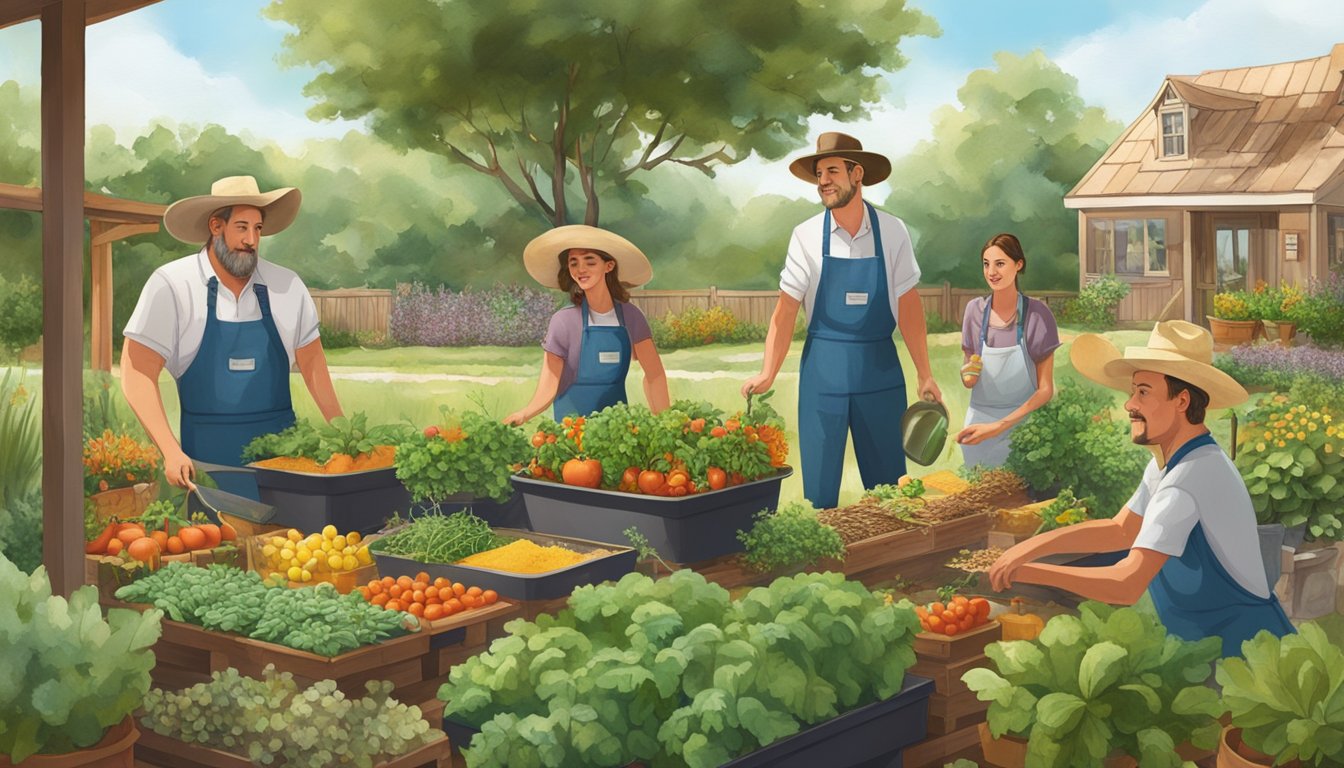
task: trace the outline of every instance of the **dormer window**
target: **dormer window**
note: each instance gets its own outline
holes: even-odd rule
[[[1164,106],[1160,114],[1162,141],[1162,158],[1184,158],[1187,154],[1187,131],[1186,114],[1184,105]]]

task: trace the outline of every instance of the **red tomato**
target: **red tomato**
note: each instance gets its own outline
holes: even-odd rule
[[[660,488],[664,486],[665,480],[663,473],[655,470],[646,470],[641,472],[638,478],[638,486],[641,492],[648,494],[654,494]]]
[[[727,475],[725,471],[717,467],[709,467],[707,475],[708,485],[711,490],[720,490],[727,486]]]
[[[595,459],[580,459],[576,458],[566,461],[562,468],[562,476],[564,484],[592,488],[598,488],[602,481],[602,470],[601,463]]]

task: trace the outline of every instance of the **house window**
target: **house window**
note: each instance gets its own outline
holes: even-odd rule
[[[1328,268],[1331,273],[1344,275],[1344,214],[1330,214],[1327,221]]]
[[[1183,108],[1162,111],[1160,115],[1162,136],[1162,158],[1180,158],[1186,156],[1186,124],[1185,113]]]
[[[1134,219],[1100,220],[1093,219],[1091,223],[1088,272],[1096,274],[1110,273],[1129,276],[1168,275],[1166,233],[1167,220],[1163,219]]]

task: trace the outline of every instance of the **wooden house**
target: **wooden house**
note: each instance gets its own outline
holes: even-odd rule
[[[1065,207],[1079,211],[1080,284],[1112,272],[1132,289],[1120,308],[1119,320],[1139,321],[1182,318],[1205,324],[1215,292],[1253,287],[1259,283],[1305,285],[1311,280],[1344,270],[1344,45],[1340,42],[1328,55],[1292,62],[1167,77],[1151,102],[1065,198]]]

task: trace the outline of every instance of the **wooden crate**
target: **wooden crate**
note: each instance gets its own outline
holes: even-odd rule
[[[967,715],[973,714],[987,709],[990,702],[978,700],[975,692],[969,691],[952,695],[934,694],[929,697],[929,713],[931,717],[936,716],[946,721],[955,721]]]
[[[914,648],[918,657],[948,661],[958,661],[983,655],[984,649],[989,643],[1000,640],[1003,633],[998,620],[992,620],[985,624],[954,636],[949,636],[927,632],[920,632],[915,637]]]
[[[991,664],[983,653],[954,662],[930,657],[922,657],[917,653],[916,663],[908,672],[932,679],[935,685],[935,692],[940,695],[950,696],[963,693],[969,690],[965,683],[960,678],[969,670],[981,667],[987,667]]]
[[[979,735],[976,725],[944,735],[934,736],[905,749],[902,754],[904,768],[942,768],[951,758],[979,746]]]
[[[137,763],[168,768],[252,768],[253,764],[248,758],[223,751],[185,742],[166,736],[159,735],[148,729],[143,729],[134,749]],[[431,743],[412,752],[387,762],[377,764],[376,768],[450,768],[452,762],[450,745],[447,737],[441,735]]]
[[[974,729],[978,724],[986,721],[987,717],[988,703],[986,703],[985,708],[977,712],[973,712],[959,717],[950,719],[930,714],[928,720],[928,733],[930,737],[951,734],[966,729]]]

